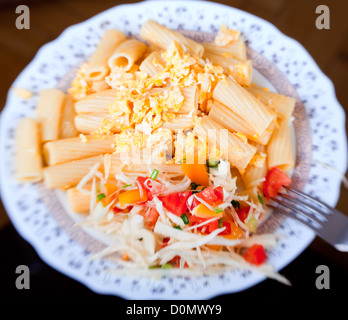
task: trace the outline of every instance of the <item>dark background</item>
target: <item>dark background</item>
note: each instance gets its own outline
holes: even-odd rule
[[[334,83],[338,100],[347,112],[348,108],[348,91],[347,84],[348,62],[348,0],[233,0],[231,1],[214,1],[235,7],[251,13],[269,21],[284,33],[300,42],[312,56],[323,71]],[[133,1],[94,0],[44,0],[20,1],[0,0],[0,68],[2,75],[0,79],[0,108],[4,106],[8,89],[19,73],[33,58],[42,45],[54,39],[68,26],[81,22],[104,10],[119,4]],[[91,299],[117,301],[117,297],[97,295],[81,284],[57,272],[44,263],[36,254],[32,247],[21,238],[12,225],[1,203],[0,204],[0,298],[29,299],[58,299],[62,300]],[[311,298],[324,298],[327,302],[330,297],[335,301],[343,295],[347,296],[346,292],[348,284],[348,253],[344,254],[336,251],[317,237],[310,246],[296,259],[280,272],[292,282],[292,287],[288,287],[271,280],[267,280],[241,293],[216,297],[213,302],[226,303],[247,300],[254,298],[271,300],[279,297],[296,301]],[[30,10],[30,30],[18,30],[15,26],[15,7],[20,4],[28,5]],[[30,290],[19,290],[15,288],[16,267],[22,264],[30,268]],[[317,30],[314,22],[318,16],[315,12],[316,7],[323,4],[330,8],[330,30]],[[318,290],[315,285],[315,281],[318,276],[315,272],[318,265],[327,265],[330,271],[330,290]],[[337,209],[348,215],[348,190],[342,187]]]

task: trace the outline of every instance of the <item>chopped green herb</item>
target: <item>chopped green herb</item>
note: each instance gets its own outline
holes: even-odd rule
[[[172,267],[172,265],[168,263],[164,264],[160,267],[163,269],[171,269]]]
[[[182,228],[178,225],[174,226],[173,228],[180,230],[182,230]]]
[[[152,265],[154,266],[149,266],[149,269],[156,269],[161,267],[157,265]]]
[[[222,228],[223,226],[223,220],[221,217],[218,221],[218,228]]]
[[[156,169],[154,169],[150,177],[151,179],[155,180],[157,177],[159,173],[160,172]]]
[[[101,201],[107,196],[103,193],[99,193],[97,196],[97,200],[100,201]]]
[[[214,210],[216,214],[217,212],[217,214],[223,212],[224,209],[220,208],[218,208]]]
[[[132,185],[133,184],[127,184],[122,187],[125,188],[126,188]]]
[[[101,183],[99,183],[98,186],[97,193],[100,193],[101,189]]]
[[[206,186],[202,188],[201,191],[202,191],[206,188],[208,187]]]
[[[142,237],[137,239],[140,241],[144,240],[143,239]]]
[[[213,158],[210,158],[207,162],[208,167],[215,168],[217,168],[219,163],[220,163],[219,159],[218,161]]]
[[[185,213],[180,216],[182,219],[185,225],[189,224],[189,220],[186,214]]]
[[[259,194],[258,195],[258,199],[261,205],[265,204],[264,203],[262,196]]]
[[[240,203],[238,201],[234,200],[231,201],[232,206],[236,209],[239,209],[240,207]]]
[[[191,188],[191,190],[195,190],[199,185],[194,182],[191,182],[190,186]]]

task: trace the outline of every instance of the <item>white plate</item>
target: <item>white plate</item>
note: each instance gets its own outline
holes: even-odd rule
[[[342,108],[337,101],[331,81],[323,74],[310,56],[300,44],[284,35],[271,24],[248,13],[229,7],[209,2],[185,1],[152,1],[114,7],[82,23],[68,28],[55,40],[42,47],[34,59],[16,79],[13,86],[28,89],[36,93],[43,89],[59,86],[73,68],[92,53],[104,29],[119,28],[129,34],[137,34],[141,25],[150,18],[173,29],[181,29],[215,33],[223,22],[229,27],[241,30],[250,48],[249,52],[258,67],[261,84],[267,78],[278,91],[299,96],[295,126],[297,145],[303,145],[304,149],[299,148],[297,154],[298,175],[294,182],[298,187],[334,206],[339,196],[340,176],[321,164],[326,164],[344,173],[347,167],[347,143],[344,126],[345,116]],[[102,272],[112,264],[105,260],[87,261],[91,250],[98,250],[102,245],[83,231],[73,227],[73,219],[67,214],[54,191],[47,190],[40,184],[20,185],[13,180],[14,162],[14,131],[20,118],[26,116],[36,116],[34,111],[37,101],[37,94],[27,100],[19,98],[10,90],[5,108],[1,115],[0,143],[1,161],[1,197],[11,221],[23,237],[32,244],[40,256],[55,269],[81,282],[97,293],[115,295],[130,299],[207,299],[220,294],[242,291],[264,280],[264,276],[242,270],[227,272],[216,276],[196,277],[168,277],[155,281],[142,277],[131,277],[117,276]],[[302,225],[289,219],[281,221],[275,216],[268,221],[265,228],[274,229],[285,235],[277,247],[269,252],[270,262],[278,271],[296,258],[313,240],[314,234]],[[300,110],[306,110],[308,118]],[[306,185],[306,175],[309,171]],[[310,136],[309,125],[312,132]]]

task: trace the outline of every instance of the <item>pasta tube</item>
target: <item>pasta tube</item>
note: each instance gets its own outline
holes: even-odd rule
[[[228,130],[221,126],[213,120],[212,120],[210,116],[204,116],[197,126],[195,126],[194,131],[197,135],[205,135],[209,144],[215,145],[219,148],[221,153],[223,154],[227,153],[227,157],[232,166],[236,167],[240,173],[244,173],[245,169],[254,155],[256,151],[256,147],[250,145],[247,141],[243,141],[240,137],[228,131]]]
[[[90,194],[85,193],[80,191],[76,188],[69,188],[67,191],[67,198],[70,209],[74,212],[81,213],[89,213],[90,207]]]
[[[209,52],[205,52],[204,57],[213,63],[222,67],[226,73],[231,75],[240,85],[246,86],[250,86],[252,78],[252,64],[251,60],[239,60],[234,58],[222,56]]]
[[[147,74],[148,76],[153,77],[164,68],[165,64],[165,62],[162,57],[161,55],[161,51],[153,51],[147,58],[143,60],[139,67],[140,71],[141,71]]]
[[[63,188],[65,189],[77,185],[84,176],[98,163],[102,163],[103,159],[103,155],[99,155],[91,157],[77,160],[69,162],[46,167],[43,171],[44,183],[47,188]]]
[[[61,139],[73,137],[76,137],[78,132],[77,131],[74,124],[74,119],[75,115],[74,104],[71,96],[67,95],[65,103],[63,109],[61,122],[59,138]]]
[[[46,89],[41,91],[39,95],[39,101],[36,110],[37,114],[37,118],[41,125],[41,138],[42,142],[58,139],[60,131],[60,125],[63,109],[66,99],[66,95],[61,91],[57,89]]]
[[[92,114],[82,114],[75,116],[75,125],[78,131],[84,133],[91,133],[100,129],[104,128],[113,132],[121,132],[123,126],[127,126],[129,123],[129,116],[121,116],[114,120],[110,114],[106,113],[94,113]]]
[[[109,70],[108,63],[108,59],[115,50],[120,44],[126,40],[126,37],[122,31],[115,29],[110,29],[105,32],[89,61],[86,73],[87,78],[91,80],[102,80],[107,74]]]
[[[203,58],[206,57],[206,54],[212,54],[217,55],[228,58],[232,58],[236,59],[245,60],[247,59],[245,43],[243,39],[240,38],[236,40],[227,45],[222,46],[212,42],[207,43],[203,43],[204,49],[204,53]]]
[[[267,147],[267,165],[269,169],[275,166],[283,170],[288,171],[294,168],[295,162],[295,157],[293,152],[291,136],[291,130],[289,125],[286,121],[282,121],[279,126],[279,128],[276,128]]]
[[[16,132],[16,166],[15,175],[17,180],[21,182],[39,182],[42,178],[42,159],[40,149],[40,139],[39,124],[34,119],[28,118],[23,118],[19,123]]]
[[[268,143],[272,134],[275,124],[274,120],[262,135],[257,135],[256,131],[249,127],[247,123],[238,115],[222,104],[217,101],[214,101],[210,110],[209,115],[212,119],[222,126],[226,128],[230,131],[240,133],[244,135],[249,139],[257,143],[264,145]]]
[[[63,163],[88,157],[100,154],[108,153],[112,153],[114,150],[113,143],[114,139],[113,136],[104,136],[100,138],[97,136],[85,136],[82,138],[79,137],[63,139],[55,141],[47,142],[44,146],[43,151],[46,163],[49,165],[53,165]]]
[[[175,131],[176,130],[180,130],[191,129],[195,126],[196,122],[194,118],[192,116],[188,116],[184,114],[177,114],[176,117],[163,122],[162,127],[168,129]]]
[[[110,57],[108,60],[108,64],[111,69],[117,67],[122,68],[127,72],[135,63],[138,60],[142,57],[146,49],[146,45],[142,42],[133,38],[122,43]]]
[[[159,24],[152,20],[148,20],[147,22],[143,24],[140,30],[140,37],[162,48],[163,49],[167,49],[171,43],[171,42],[176,41],[185,47],[189,53],[199,56],[197,57],[202,57],[204,50],[204,46],[190,39],[179,33],[169,29]]]
[[[183,97],[183,103],[178,110],[178,108],[171,108],[167,110],[167,112],[172,113],[184,114],[188,114],[198,109],[198,92],[197,87],[195,84],[194,86],[186,87],[181,87],[179,93],[181,93]],[[171,90],[167,88],[154,88],[149,91],[150,95],[166,95]]]
[[[261,145],[257,145],[256,147],[257,149],[257,153],[256,153],[246,169],[246,170],[242,178],[246,188],[250,188],[259,187],[262,183],[267,173],[267,167],[266,158],[267,156],[265,152],[265,146]]]
[[[231,78],[227,78],[227,80],[220,80],[216,86],[213,93],[213,97],[227,107],[232,111],[240,116],[250,127],[257,135],[262,135],[276,117],[276,115],[273,111],[268,109],[264,104],[259,101],[250,93]]]
[[[100,113],[109,111],[109,106],[114,102],[117,97],[117,91],[114,89],[109,89],[107,90],[91,94],[80,100],[75,103],[75,109],[76,113]]]
[[[265,90],[255,85],[250,86],[247,90],[263,103],[276,113],[279,118],[288,122],[289,122],[295,107],[296,102],[294,98],[280,94],[267,90]]]

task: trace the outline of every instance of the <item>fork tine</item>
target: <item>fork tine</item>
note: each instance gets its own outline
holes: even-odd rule
[[[294,218],[313,230],[319,236],[331,244],[337,249],[343,252],[348,252],[348,217],[342,213],[335,209],[330,207],[324,203],[305,194],[299,191],[286,187],[285,189],[289,192],[280,193],[267,204],[268,207],[279,213],[291,218]]]
[[[295,214],[290,210],[286,209],[288,208],[283,208],[280,206],[274,206],[270,204],[268,204],[268,207],[276,212],[277,212],[285,216],[296,220],[300,222],[310,228],[316,231],[316,229],[314,229],[313,225],[303,219],[299,218],[299,216]]]
[[[278,198],[279,198],[284,201],[284,200],[290,202],[296,206],[296,208],[300,205],[305,209],[306,209],[311,216],[312,217],[319,221],[324,222],[329,220],[326,218],[326,214],[320,209],[316,207],[315,207],[308,203],[303,201],[301,198],[296,197],[296,199],[291,197],[290,195],[282,193],[278,193]]]
[[[320,221],[318,221],[307,215],[309,214],[305,212],[301,209],[300,208],[289,205],[289,204],[275,198],[272,199],[272,200],[282,206],[288,209],[291,213],[290,216],[295,217],[299,220],[304,223],[311,228],[320,229],[322,228]]]
[[[325,209],[325,212],[322,213],[328,214],[332,214],[331,208],[326,204],[321,201],[302,192],[291,188],[286,186],[282,187],[288,191],[288,192],[293,193],[301,197],[301,199],[305,199],[309,201],[312,203],[316,204]]]

